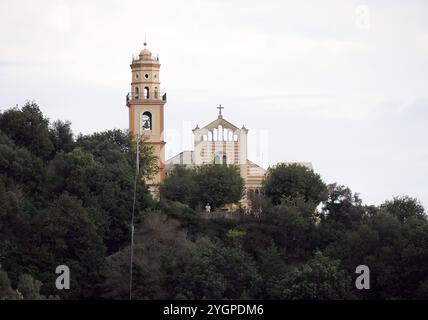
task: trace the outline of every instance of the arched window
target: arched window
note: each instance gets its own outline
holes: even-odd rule
[[[228,139],[229,141],[233,141],[233,135],[232,131],[228,131]]]
[[[223,141],[223,128],[220,124],[218,127],[218,132],[217,130],[218,134],[218,141]]]
[[[139,88],[137,87],[136,86],[134,92],[135,90],[135,96],[134,97],[135,99],[139,99]]]
[[[227,156],[225,154],[221,153],[217,154],[214,158],[214,164],[227,164]]]
[[[159,88],[155,87],[154,98],[157,99],[159,98],[159,94],[158,89]]]
[[[148,130],[152,130],[152,115],[150,112],[146,111],[143,113],[142,114],[141,123],[141,127],[143,131]]]
[[[203,141],[207,141],[208,140],[208,136],[207,135],[203,135]]]
[[[213,131],[213,141],[217,141],[218,139],[218,132],[217,128],[214,128]]]
[[[228,131],[229,133],[228,129],[224,128],[223,131],[223,139],[224,141],[228,141],[229,140],[228,137]]]
[[[144,99],[148,99],[150,98],[149,89],[148,87],[144,87]]]
[[[214,159],[214,164],[221,164],[221,156],[220,155],[216,155]]]
[[[208,134],[208,141],[213,141],[213,135],[212,131],[209,131]]]
[[[234,142],[235,141],[238,141],[238,136],[236,133],[233,137]]]

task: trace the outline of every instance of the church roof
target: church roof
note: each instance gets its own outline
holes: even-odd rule
[[[218,116],[218,118],[205,126],[201,129],[211,130],[218,127],[220,124],[224,128],[230,129],[235,131],[240,129],[234,125],[230,122],[226,120],[221,116]]]

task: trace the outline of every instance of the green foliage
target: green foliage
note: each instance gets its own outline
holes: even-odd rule
[[[311,202],[317,205],[318,204],[326,199],[327,193],[327,188],[320,176],[307,167],[295,164],[287,164],[281,163],[268,170],[267,176],[263,187],[265,195],[275,204],[280,204],[283,198],[302,198],[307,202]]]
[[[236,166],[212,165],[188,169],[178,166],[171,172],[161,189],[162,198],[158,202],[152,199],[143,181],[158,170],[150,145],[142,138],[140,142],[140,175],[137,180],[133,292],[135,299],[428,299],[428,221],[424,209],[418,200],[406,196],[395,198],[379,206],[364,206],[359,196],[346,187],[336,184],[325,186],[319,175],[303,166],[281,164],[269,170],[263,193],[248,195],[253,205],[251,215],[232,213],[202,216],[199,211],[208,201],[214,209],[238,201],[242,196],[243,181]],[[129,299],[130,229],[136,160],[136,145],[128,131],[114,130],[74,137],[68,122],[49,123],[35,103],[27,103],[23,108],[7,110],[0,114],[0,267],[0,299],[89,299],[94,298]],[[59,291],[55,288],[55,267],[62,263],[71,269],[71,290]],[[370,266],[371,290],[354,289],[355,267],[362,264]]]
[[[173,201],[178,201],[184,204],[188,205],[192,207],[196,207],[198,201],[197,196],[197,192],[198,188],[195,177],[195,171],[187,169],[186,170],[186,166],[176,165],[168,175],[161,187],[160,191],[162,196],[167,199]]]
[[[39,202],[44,196],[42,187],[45,182],[45,172],[42,159],[41,159],[33,154],[27,149],[22,147],[18,147],[13,140],[0,131],[0,181],[8,188],[18,187],[31,197],[33,202]]]
[[[219,271],[214,263],[212,253],[205,250],[204,246],[183,257],[177,264],[173,266],[175,270],[171,270],[171,275],[168,280],[167,284],[170,289],[172,294],[171,298],[178,299],[223,299],[226,288],[226,280],[223,274]]]
[[[130,132],[116,129],[84,136],[80,135],[77,139],[76,144],[79,147],[93,155],[96,160],[100,162],[105,166],[111,166],[111,170],[115,169],[116,166],[119,171],[124,166],[128,166],[134,170],[136,157],[136,142],[134,141]],[[139,149],[140,153],[139,158],[139,170],[141,178],[151,177],[159,169],[156,164],[157,158],[152,152],[153,150],[152,146],[147,143],[147,138],[143,137],[140,137],[139,144]],[[115,174],[120,174],[120,172],[114,171]]]
[[[18,282],[17,289],[13,289],[7,273],[0,269],[0,300],[55,300],[59,299],[58,296],[52,296],[46,297],[40,294],[40,288],[43,284],[39,281],[34,279],[31,275],[25,274],[21,275]]]
[[[381,208],[387,211],[391,214],[397,217],[400,221],[404,223],[408,221],[408,219],[412,218],[416,218],[425,219],[426,217],[425,210],[421,203],[417,199],[406,196],[402,196],[400,197],[396,197],[391,201],[387,201],[381,205]]]
[[[200,214],[188,206],[180,202],[173,202],[166,200],[162,199],[159,203],[158,209],[164,214],[173,219],[180,221],[181,226],[187,230],[189,237],[193,238],[197,233],[201,231],[201,224],[202,218]]]
[[[12,289],[11,286],[11,282],[6,272],[0,269],[0,300],[17,300],[22,298],[17,291]]]
[[[312,259],[302,266],[292,268],[287,272],[282,280],[282,298],[297,300],[303,299],[308,300],[329,300],[348,299],[353,297],[349,293],[352,286],[352,281],[350,275],[341,268],[339,260],[333,260],[325,256],[318,250]]]
[[[341,240],[330,243],[325,251],[328,255],[341,260],[345,268],[350,272],[354,271],[356,265],[363,264],[370,266],[372,290],[354,292],[364,298],[379,299],[395,298],[393,299],[415,298],[415,293],[419,288],[423,288],[422,284],[428,273],[428,221],[418,218],[410,219],[404,224],[398,219],[395,212],[388,212],[382,208],[363,224],[346,233]]]
[[[243,192],[244,181],[240,175],[239,169],[235,166],[219,165],[204,165],[196,168],[196,182],[198,186],[198,195],[200,204],[204,204],[208,202],[214,208],[219,207],[225,204],[234,203],[238,202],[241,199]]]
[[[315,222],[313,217],[311,214],[314,210],[313,208],[305,214],[304,204],[301,206],[283,204],[278,206],[273,207],[270,211],[266,213],[263,220],[268,227],[268,231],[276,245],[281,248],[284,255],[286,257],[291,261],[309,257],[315,248],[314,237],[316,230]]]
[[[60,264],[64,264],[70,267],[73,271],[71,274],[71,282],[80,283],[80,287],[64,294],[71,298],[91,297],[96,294],[96,284],[100,282],[100,269],[106,250],[101,237],[97,232],[95,224],[91,220],[90,213],[82,206],[82,202],[77,198],[66,193],[64,193],[55,200],[49,207],[38,214],[34,219],[33,227],[41,233],[34,233],[32,237],[32,243],[38,247],[35,253],[38,258],[37,264],[40,270],[55,270],[56,266]],[[42,279],[46,284],[46,288],[47,292],[54,292],[54,286],[56,275],[51,273]]]
[[[245,236],[246,234],[246,232],[242,230],[234,229],[232,229],[228,231],[226,235],[227,237],[232,239],[241,238]]]
[[[46,160],[50,158],[54,149],[53,143],[50,138],[49,124],[49,120],[45,118],[36,103],[32,102],[28,102],[20,109],[16,108],[7,110],[0,114],[0,128],[7,136],[13,140],[18,147],[22,147],[27,149],[36,156]]]
[[[168,286],[173,294],[172,298],[193,299],[220,299],[224,297],[231,299],[247,299],[254,298],[257,294],[261,279],[254,260],[239,247],[226,247],[220,244],[214,243],[207,243],[197,247],[190,255],[181,260],[181,262],[174,266],[174,274],[170,277]]]
[[[206,165],[187,170],[184,166],[176,166],[168,176],[161,188],[161,195],[167,199],[174,201],[179,201],[188,205],[193,208],[205,206],[206,203],[210,203],[212,209],[220,207],[223,205],[237,202],[241,199],[243,192],[244,182],[240,174],[239,170],[236,166],[218,165]]]
[[[188,239],[185,230],[182,230],[177,220],[168,219],[168,217],[157,212],[150,212],[145,215],[143,224],[136,230],[135,237],[134,260],[134,268],[135,272],[133,285],[135,299],[168,299],[170,293],[164,285],[165,279],[167,276],[166,271],[172,263],[189,249],[193,247],[194,243]],[[129,246],[125,248],[107,258],[107,262],[104,274],[106,280],[103,286],[103,297],[107,298],[126,299],[129,297],[129,286],[130,250]]]
[[[68,122],[64,122],[57,119],[51,126],[49,132],[51,141],[54,147],[55,153],[62,152],[67,153],[72,151],[74,147],[74,143],[73,136],[71,128],[71,123],[67,121]]]
[[[68,122],[57,121],[50,125],[35,103],[27,103],[24,107],[8,110],[0,114],[0,263],[6,269],[15,288],[21,280],[35,288],[39,286],[38,282],[29,284],[28,279],[20,280],[21,275],[28,274],[44,283],[39,290],[44,294],[49,295],[58,293],[53,283],[56,277],[54,270],[58,264],[67,264],[71,270],[71,282],[75,284],[73,290],[60,292],[62,298],[86,298],[99,296],[99,287],[103,281],[100,270],[108,252],[115,252],[129,243],[130,225],[135,168],[136,145],[127,131],[113,130],[86,136],[80,135],[75,142]],[[155,159],[149,146],[143,139],[140,143],[140,178],[148,176],[156,170]],[[140,220],[143,211],[154,203],[141,179],[137,184],[136,221]]]
[[[323,203],[323,207],[320,216],[321,223],[319,229],[319,237],[317,241],[319,242],[321,247],[331,242],[338,241],[342,238],[351,230],[358,227],[368,219],[370,210],[363,206],[358,194],[353,193],[350,189],[344,186],[335,184],[332,184],[327,187],[329,192],[328,199]]]
[[[361,204],[361,200],[358,194],[355,194],[347,187],[335,184],[328,185],[328,198],[324,204],[323,211],[323,218],[333,222],[335,222],[349,228],[362,222],[365,215],[365,211]]]

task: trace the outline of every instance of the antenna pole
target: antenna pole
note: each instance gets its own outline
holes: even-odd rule
[[[133,272],[133,264],[134,242],[134,220],[136,201],[137,177],[138,179],[139,173],[139,135],[137,135],[136,161],[136,166],[134,183],[133,204],[131,220],[131,243],[130,252],[131,250],[130,257],[130,273],[129,294],[129,300],[132,300],[132,294]]]

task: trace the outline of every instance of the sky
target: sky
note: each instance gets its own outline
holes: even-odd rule
[[[145,38],[151,51],[159,55],[161,64],[161,90],[168,94],[165,116],[166,157],[171,157],[183,150],[192,149],[192,127],[205,125],[216,118],[218,104],[222,103],[224,117],[232,123],[249,128],[249,159],[266,168],[279,162],[310,162],[326,183],[336,182],[347,186],[361,195],[364,203],[377,205],[396,196],[407,195],[418,198],[428,209],[428,2],[424,0],[316,1],[189,0],[183,1],[67,0],[0,0],[0,110],[24,104],[26,100],[35,100],[44,114],[52,120],[71,120],[73,132],[86,134],[115,128],[128,129],[128,112],[124,99],[130,88],[130,66],[132,55],[142,51]]]

